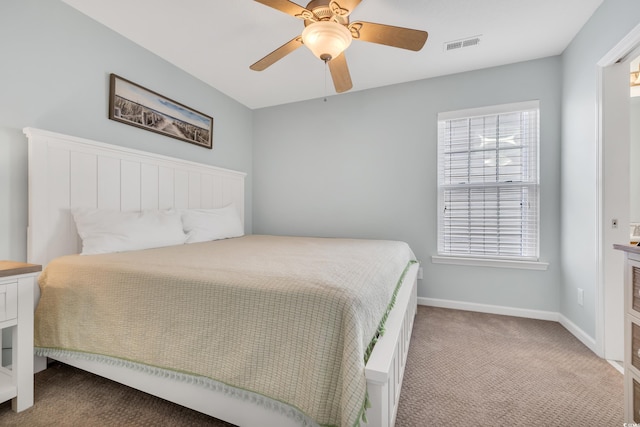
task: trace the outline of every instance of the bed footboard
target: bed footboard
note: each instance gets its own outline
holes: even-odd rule
[[[417,308],[417,275],[419,264],[415,263],[411,266],[405,278],[406,284],[411,286],[402,286],[397,296],[395,306],[389,316],[385,325],[386,332],[381,339],[377,342],[373,352],[365,368],[365,373],[367,380],[367,388],[372,408],[367,409],[367,426],[384,427],[393,427],[395,423],[403,377],[415,315]]]

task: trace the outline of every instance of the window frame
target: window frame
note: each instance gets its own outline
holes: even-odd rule
[[[438,113],[437,124],[438,133],[437,140],[438,164],[437,181],[438,213],[437,236],[437,255],[432,256],[432,263],[531,269],[538,270],[546,270],[549,264],[540,261],[540,141],[540,104],[538,100],[496,105]],[[441,123],[454,120],[496,116],[503,114],[515,113],[529,110],[536,110],[536,132],[535,147],[528,147],[528,154],[535,155],[535,166],[529,172],[535,173],[535,177],[526,182],[512,183],[498,181],[482,183],[461,183],[459,189],[481,188],[488,189],[509,186],[520,188],[535,188],[534,202],[535,224],[535,233],[531,231],[531,237],[535,237],[534,256],[502,256],[495,254],[483,254],[461,253],[443,250],[444,217],[445,205],[444,194],[446,189],[456,188],[456,184],[444,184],[443,153],[444,145],[441,139]],[[471,166],[470,161],[465,170],[470,170]],[[471,246],[470,238],[467,245]],[[497,147],[495,153],[500,153]],[[469,154],[473,151],[469,148]]]

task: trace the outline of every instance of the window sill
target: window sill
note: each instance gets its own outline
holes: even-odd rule
[[[549,263],[537,261],[499,260],[501,259],[489,259],[471,258],[447,256],[441,256],[435,255],[431,257],[432,263],[437,264],[462,265],[469,266],[491,267],[500,268],[509,268],[533,270],[547,270]]]

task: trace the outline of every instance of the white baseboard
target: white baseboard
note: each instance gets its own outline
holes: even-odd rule
[[[528,318],[542,320],[559,321],[559,313],[510,307],[484,304],[430,298],[418,297],[418,304],[422,305],[445,308],[478,312]]]
[[[596,345],[595,340],[563,315],[557,312],[553,312],[492,305],[430,298],[418,297],[418,304],[428,306],[486,313],[519,317],[541,320],[555,321],[559,323],[587,347],[597,355],[601,357],[596,350]]]
[[[624,375],[624,368],[621,361],[616,361],[608,360],[607,358],[607,362],[617,370],[620,374]]]
[[[571,321],[563,315],[559,314],[559,323],[563,326],[570,332],[587,347],[597,355],[600,357],[604,357],[598,353],[595,339],[588,335],[581,329]]]

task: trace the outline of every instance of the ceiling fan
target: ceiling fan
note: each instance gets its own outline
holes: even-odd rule
[[[295,17],[303,20],[305,27],[301,35],[297,36],[250,66],[251,70],[260,71],[265,69],[303,45],[307,46],[314,55],[328,64],[336,92],[340,93],[347,91],[353,87],[344,52],[353,39],[416,51],[420,50],[424,45],[428,36],[428,32],[419,30],[361,21],[349,22],[349,16],[355,8],[360,4],[361,0],[311,0],[305,8],[288,0],[254,0],[260,3]]]

